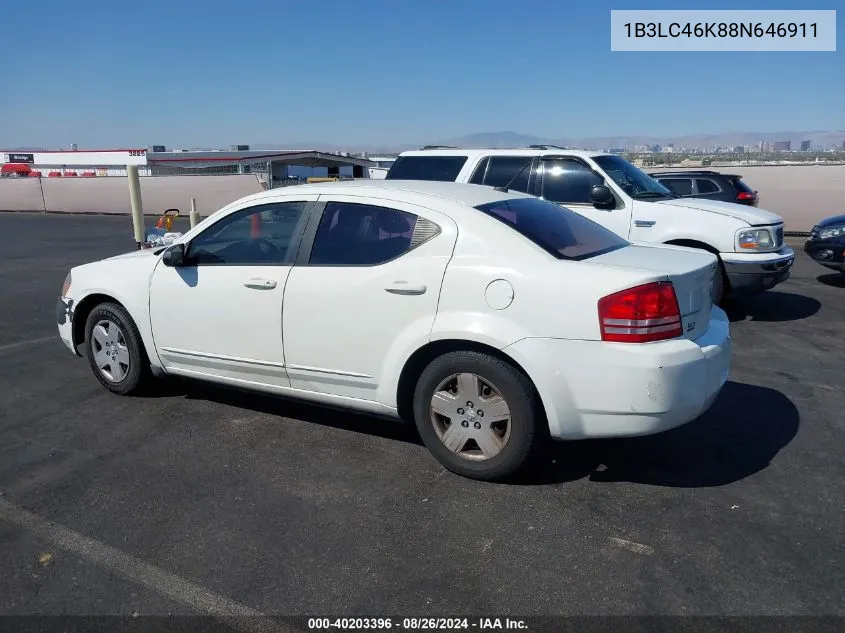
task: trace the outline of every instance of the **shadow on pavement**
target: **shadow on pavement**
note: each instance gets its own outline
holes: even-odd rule
[[[595,482],[628,482],[670,487],[711,487],[724,485],[743,479],[766,468],[781,449],[793,439],[799,427],[799,413],[793,403],[779,391],[741,383],[728,382],[710,410],[693,422],[660,434],[638,438],[578,441],[558,443],[550,449],[539,464],[515,483],[526,484],[561,483],[586,477]]]
[[[845,288],[845,274],[837,273],[831,273],[829,274],[818,275],[817,280],[821,283],[830,286],[840,288]]]
[[[536,485],[562,483],[585,478],[597,482],[628,482],[670,487],[709,487],[725,485],[742,479],[766,468],[781,449],[793,439],[799,427],[799,413],[794,404],[780,392],[772,389],[729,381],[710,410],[693,422],[660,434],[636,438],[550,442],[541,451],[535,464],[509,483],[520,485]],[[164,382],[157,395],[199,399],[253,411],[420,445],[421,441],[414,426],[372,416],[187,380],[175,379]]]
[[[299,420],[343,430],[354,431],[371,435],[420,445],[422,444],[415,427],[390,419],[358,413],[348,410],[337,409],[281,397],[240,390],[233,388],[196,381],[177,379],[163,380],[153,397],[182,396],[189,400],[202,400],[270,415]]]
[[[821,309],[821,303],[815,299],[803,295],[773,291],[767,291],[753,297],[728,299],[725,303],[724,308],[732,323],[749,319],[754,321],[773,322],[779,322],[800,320],[816,314]]]

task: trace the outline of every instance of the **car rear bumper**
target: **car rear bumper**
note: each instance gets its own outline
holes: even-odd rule
[[[681,339],[645,344],[633,344],[540,338],[524,339],[504,349],[522,365],[534,382],[545,406],[551,437],[558,439],[574,439],[649,435],[667,430],[692,421],[710,407],[727,380],[731,355],[731,341],[727,314],[714,305],[707,330],[695,340]]]
[[[788,246],[783,246],[780,250],[770,253],[720,253],[730,285],[730,293],[754,294],[770,289],[788,279],[795,259],[794,250]]]
[[[58,329],[60,339],[71,352],[78,356],[80,355],[76,349],[73,340],[73,320],[75,307],[73,299],[65,297],[59,297],[56,302],[55,309],[55,313]]]

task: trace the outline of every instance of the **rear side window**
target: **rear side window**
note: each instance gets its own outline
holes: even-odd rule
[[[469,182],[472,184],[483,184],[486,173],[487,167],[489,162],[489,158],[484,158],[479,164],[475,170]]]
[[[406,253],[416,245],[414,237],[418,222],[431,223],[413,214],[387,207],[343,202],[329,202],[326,206],[316,233],[309,263],[320,265],[345,266],[363,266],[376,265],[396,258]]]
[[[457,177],[467,160],[467,156],[402,156],[395,161],[386,175],[384,179],[406,180],[449,181],[455,181]]]
[[[470,180],[472,184],[482,184],[497,187],[509,186],[510,189],[526,193],[528,192],[529,179],[533,158],[529,156],[495,156],[484,160],[478,167]]]
[[[696,179],[696,184],[698,191],[698,193],[703,194],[714,193],[720,191],[720,188],[713,181],[705,179]]]
[[[692,179],[659,179],[660,183],[674,193],[684,196],[685,195],[691,195],[692,191]]]
[[[498,201],[478,206],[477,209],[507,225],[557,258],[569,260],[582,260],[628,246],[629,242],[602,226],[572,211],[542,199],[532,197]]]

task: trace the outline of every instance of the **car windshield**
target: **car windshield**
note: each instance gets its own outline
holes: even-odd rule
[[[629,242],[602,226],[566,208],[539,198],[532,197],[503,200],[474,207],[507,225],[559,259],[582,260],[628,246]]]
[[[677,197],[670,190],[623,158],[613,155],[603,155],[592,158],[604,172],[631,197],[637,199],[652,199],[673,198]]]

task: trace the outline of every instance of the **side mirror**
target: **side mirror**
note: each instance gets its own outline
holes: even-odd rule
[[[612,192],[606,185],[594,185],[590,192],[590,199],[594,206],[601,208],[613,208],[616,202]]]
[[[185,266],[185,244],[176,244],[167,249],[162,255],[162,262],[165,266],[174,267]]]

